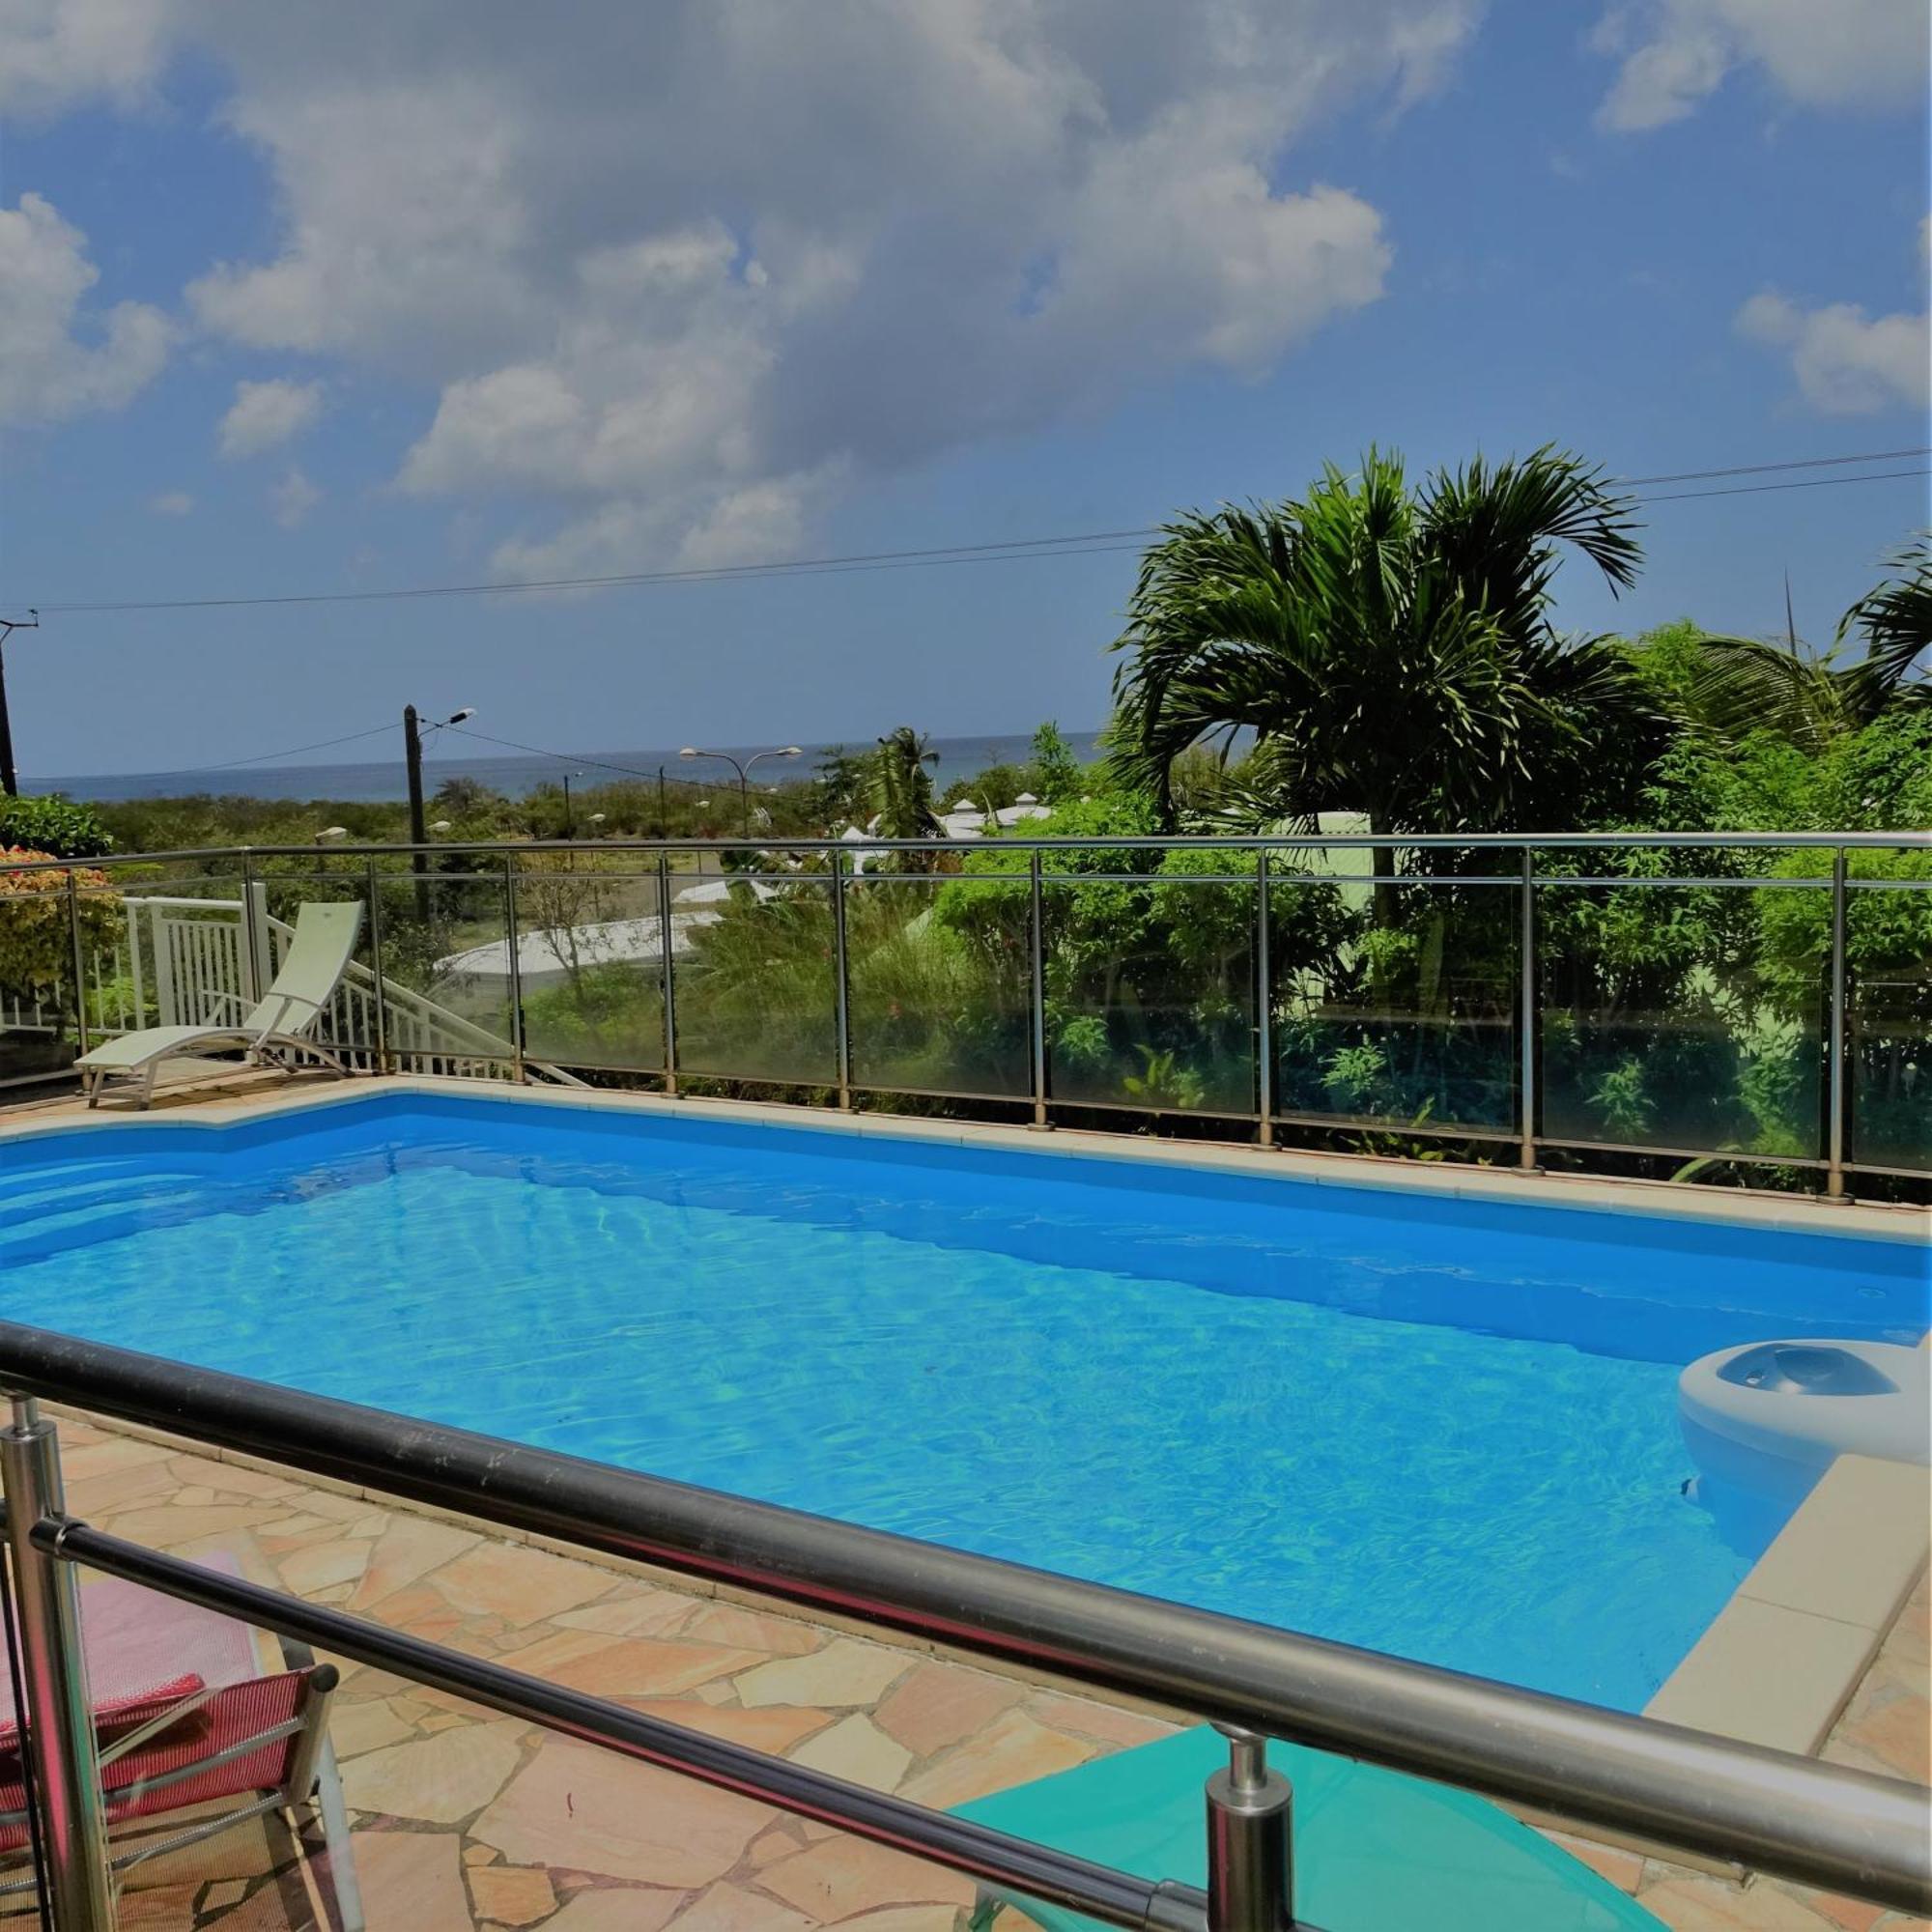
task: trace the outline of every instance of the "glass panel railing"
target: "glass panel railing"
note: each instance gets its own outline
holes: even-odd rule
[[[1847,893],[1848,1011],[1847,1020],[1848,1153],[1852,1162],[1918,1171],[1932,1170],[1932,862],[1921,852],[1850,854],[1851,882]]]
[[[525,1046],[527,1057],[570,1066],[661,1072],[665,1055],[664,1009],[665,934],[660,917],[660,879],[657,867],[590,853],[523,855],[516,862],[516,907]],[[678,923],[672,924],[672,944],[683,943]]]
[[[1735,1153],[1807,1161],[1822,1158],[1826,997],[1830,937],[1830,892],[1824,877],[1785,883],[1577,885],[1552,879],[1539,884],[1537,901],[1543,1131],[1553,1140],[1698,1153]]]
[[[1513,1132],[1519,1116],[1520,888],[1447,878],[1406,878],[1377,886],[1364,876],[1270,875],[1270,949],[1274,986],[1275,1106],[1278,1115],[1299,1121],[1493,1134]]]
[[[436,861],[439,868],[417,879],[403,871],[384,871],[378,881],[381,1025],[391,1064],[405,1071],[480,1076],[502,1075],[514,1061],[513,974],[505,863],[490,855],[450,854]],[[377,1021],[374,980],[355,992],[355,1025],[368,1028]],[[521,939],[518,959],[530,944]]]
[[[1217,855],[1230,876],[1216,876],[1198,853],[1178,853],[1158,874],[1049,875],[1042,888],[1042,933],[1045,957],[1047,1092],[1053,1101],[1199,1115],[1252,1116],[1258,1109],[1254,946],[1257,894],[1252,854]]]
[[[673,891],[672,915],[678,942],[672,954],[677,1071],[694,1076],[778,1084],[831,1085],[837,1081],[836,946],[829,872],[783,869],[781,854],[748,855],[748,869],[707,872]]]
[[[1025,879],[862,877],[846,887],[849,1023],[854,1082],[858,1087],[991,1098],[1024,1098],[1032,1087],[1030,893]]]

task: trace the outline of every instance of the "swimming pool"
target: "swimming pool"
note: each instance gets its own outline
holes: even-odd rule
[[[1911,1244],[1350,1186],[675,1115],[399,1092],[218,1127],[126,1122],[0,1147],[0,1261],[9,1318],[948,1543],[1631,1710],[1639,1707],[1708,1624],[1756,1552],[1728,1547],[1692,1499],[1674,1415],[1677,1370],[1709,1348],[1777,1333],[1916,1340],[1925,1325],[1925,1249]]]

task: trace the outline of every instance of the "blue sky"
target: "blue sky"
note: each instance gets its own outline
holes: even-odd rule
[[[118,12],[34,0],[0,26],[0,601],[16,606],[355,589],[706,565],[1143,526],[1187,504],[1289,494],[1376,440],[1426,465],[1559,441],[1628,476],[1926,444],[1926,20],[1920,0],[1646,0],[1608,9],[1467,0],[828,0],[808,14],[765,0],[584,10],[560,41],[554,14],[491,0],[373,0],[210,14],[182,0],[123,0]],[[583,594],[62,616],[14,639],[7,666],[22,771],[35,774],[192,766],[361,730],[417,703],[478,706],[478,727],[559,749],[865,737],[905,721],[942,735],[1099,724],[1131,554]],[[1634,630],[1682,614],[1747,633],[1781,630],[1788,569],[1801,630],[1820,642],[1893,544],[1928,521],[1924,478],[1657,503],[1642,582],[1619,606],[1574,567],[1562,582],[1566,625]]]

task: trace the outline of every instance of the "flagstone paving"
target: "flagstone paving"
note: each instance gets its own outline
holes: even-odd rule
[[[71,1508],[112,1531],[189,1557],[228,1551],[248,1577],[678,1722],[936,1806],[949,1806],[1166,1734],[1173,1726],[1152,1717],[706,1594],[479,1534],[464,1526],[71,1421],[61,1424]],[[933,1866],[347,1662],[331,1723],[352,1815],[354,1859],[373,1932],[954,1932],[971,1899],[971,1884]],[[316,1866],[290,1861],[285,1841],[259,1821],[135,1868],[122,1901],[121,1924],[141,1932],[299,1932],[323,1922]],[[1763,1881],[1742,1887],[1622,1851],[1562,1840],[1679,1932],[1901,1932],[1923,1921]],[[1828,1758],[1925,1780],[1927,1730],[1926,1586],[1923,1582],[1826,1747]]]

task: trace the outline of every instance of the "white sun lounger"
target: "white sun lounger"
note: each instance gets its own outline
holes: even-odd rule
[[[313,1039],[314,1030],[349,965],[359,932],[363,909],[358,901],[301,904],[286,958],[265,997],[231,1025],[175,1025],[128,1033],[103,1042],[76,1060],[92,1108],[109,1077],[121,1077],[139,1085],[141,1106],[150,1104],[158,1068],[164,1061],[180,1056],[241,1049],[250,1064],[289,1061],[305,1054],[346,1072],[337,1057]],[[219,996],[241,1007],[238,995]]]

